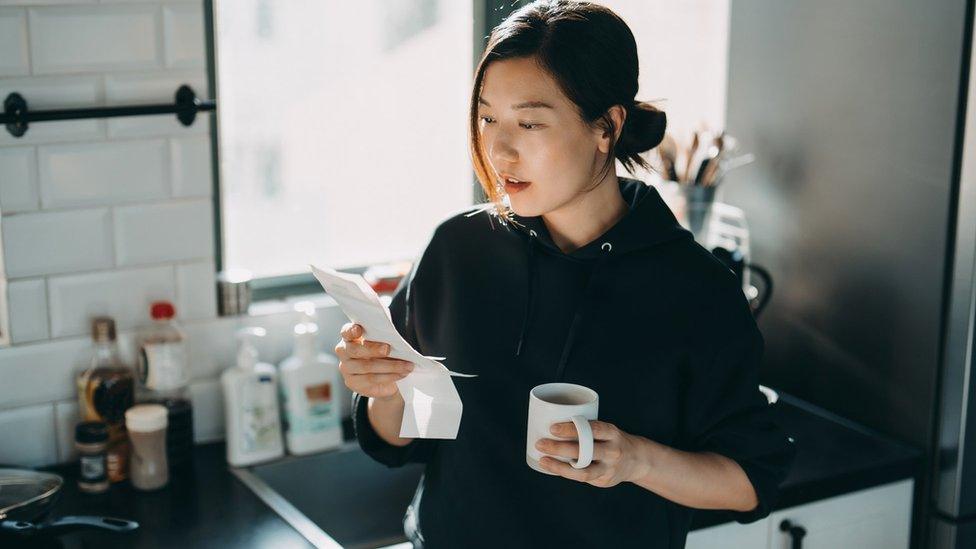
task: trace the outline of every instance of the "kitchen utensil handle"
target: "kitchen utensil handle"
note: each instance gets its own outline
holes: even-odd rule
[[[589,466],[592,460],[594,443],[592,430],[588,419],[581,415],[576,415],[571,418],[577,429],[579,445],[579,459],[570,461],[574,468],[581,469]]]
[[[106,530],[116,532],[127,532],[135,530],[140,526],[138,522],[112,517],[88,516],[65,516],[49,522],[38,524],[35,529],[35,534],[53,536],[58,536],[70,532],[81,530]]]
[[[806,533],[806,529],[801,526],[793,524],[790,520],[783,520],[779,526],[780,531],[788,532],[791,537],[791,549],[802,549],[802,540]]]

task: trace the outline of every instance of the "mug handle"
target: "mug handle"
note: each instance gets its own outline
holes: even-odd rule
[[[592,462],[594,441],[591,427],[588,419],[581,415],[576,415],[571,418],[575,426],[578,433],[579,451],[579,459],[570,461],[571,465],[577,469],[587,468]]]

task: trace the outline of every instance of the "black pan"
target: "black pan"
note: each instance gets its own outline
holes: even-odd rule
[[[83,516],[66,516],[51,520],[44,519],[60,496],[64,480],[60,475],[23,469],[0,468],[0,541],[11,541],[53,537],[80,530],[102,530],[114,532],[130,532],[140,527],[137,522],[111,517]]]

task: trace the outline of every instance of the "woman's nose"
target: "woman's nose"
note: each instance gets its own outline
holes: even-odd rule
[[[518,160],[518,154],[515,148],[510,144],[505,136],[496,135],[488,145],[489,158],[495,166],[513,163]]]

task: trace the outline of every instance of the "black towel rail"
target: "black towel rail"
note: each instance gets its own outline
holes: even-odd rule
[[[0,116],[0,123],[4,124],[10,134],[16,137],[24,136],[28,128],[28,123],[33,122],[126,116],[167,114],[175,113],[178,119],[183,125],[188,126],[194,122],[197,112],[216,110],[215,100],[202,100],[198,98],[192,88],[184,84],[179,87],[175,94],[175,102],[171,104],[140,105],[30,111],[26,101],[19,93],[11,92],[4,101],[4,111]]]

